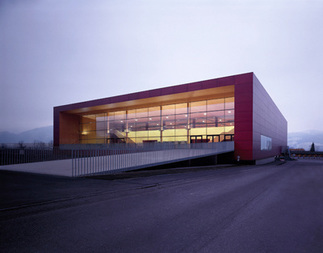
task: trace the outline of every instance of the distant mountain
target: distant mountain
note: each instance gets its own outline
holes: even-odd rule
[[[11,133],[6,131],[2,132],[0,132],[0,143],[18,143],[22,141],[22,142],[27,143],[42,142],[47,143],[53,140],[53,126],[46,126],[48,127],[43,127],[30,130],[17,134]]]
[[[323,131],[320,131],[314,130],[312,131],[308,131],[289,133],[288,136],[288,146],[291,148],[302,148],[306,151],[309,151],[312,143],[314,142],[316,151],[323,151]]]

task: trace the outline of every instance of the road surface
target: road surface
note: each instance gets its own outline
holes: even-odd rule
[[[1,203],[0,208],[0,252],[240,252],[294,252],[323,252],[323,161],[308,160],[258,166],[240,166],[221,168],[183,169],[180,173],[147,175],[143,173],[138,177],[111,180],[71,178],[1,171],[0,176]]]

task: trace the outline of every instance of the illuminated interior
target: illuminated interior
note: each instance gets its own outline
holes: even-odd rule
[[[232,93],[229,97],[221,97],[213,95],[215,98],[205,99],[191,102],[163,103],[161,105],[145,106],[141,105],[125,108],[113,108],[90,114],[82,114],[80,124],[80,143],[84,144],[101,143],[134,143],[157,142],[174,142],[189,143],[230,141],[234,139],[234,98]]]

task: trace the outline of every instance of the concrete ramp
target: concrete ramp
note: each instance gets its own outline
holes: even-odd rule
[[[158,150],[151,150],[142,152],[126,153],[119,153],[112,155],[106,156],[98,154],[90,157],[75,157],[73,160],[73,176],[83,176],[107,174],[114,174],[123,171],[129,171],[160,165],[182,161],[216,155],[234,151],[234,142],[224,142],[220,143],[212,143],[212,146],[201,143],[192,145],[183,145],[176,149]]]
[[[189,144],[173,146],[168,146],[173,148],[159,150],[149,149],[139,151],[134,149],[130,150],[122,149],[108,155],[104,155],[98,150],[91,150],[90,155],[84,157],[82,152],[78,152],[78,150],[73,150],[73,159],[29,163],[9,165],[0,166],[0,170],[16,171],[43,174],[72,177],[76,177],[92,175],[109,174],[113,174],[125,171],[135,170],[149,167],[171,163],[210,156],[234,151],[234,142],[222,142],[220,143],[207,143]],[[106,151],[106,149],[101,149],[101,151]]]
[[[63,160],[47,161],[43,162],[25,163],[20,164],[6,165],[0,166],[0,170],[15,171],[32,173],[43,174],[61,176],[72,177],[72,159],[67,159]]]

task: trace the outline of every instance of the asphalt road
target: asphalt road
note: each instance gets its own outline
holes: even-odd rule
[[[294,252],[323,252],[323,161],[309,160],[259,166],[241,166],[218,169],[210,168],[187,170],[174,174],[158,174],[140,177],[110,180],[94,179],[75,179],[60,177],[0,171],[0,195],[1,199],[0,210],[0,252],[240,252]]]

